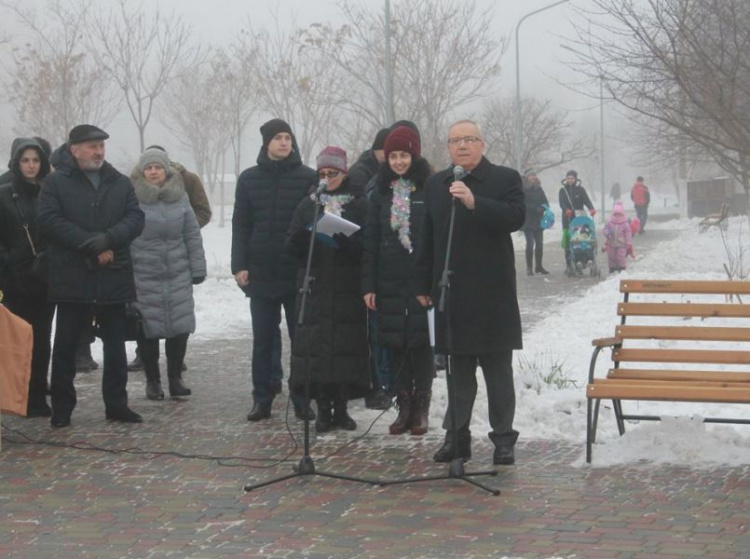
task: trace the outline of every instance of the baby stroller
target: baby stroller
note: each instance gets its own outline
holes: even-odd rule
[[[596,227],[592,218],[586,215],[580,215],[575,217],[570,221],[568,229],[569,233],[569,245],[570,259],[565,273],[570,277],[579,276],[583,276],[587,269],[590,277],[601,277],[601,270],[597,262],[598,243],[596,237]]]

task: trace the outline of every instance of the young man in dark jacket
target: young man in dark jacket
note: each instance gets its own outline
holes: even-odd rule
[[[76,401],[76,393],[74,385],[76,349],[81,333],[90,321],[93,308],[104,350],[102,389],[107,419],[131,423],[140,423],[143,418],[128,407],[127,385],[127,365],[125,349],[126,303],[135,299],[135,288],[129,246],[144,228],[144,214],[140,209],[130,180],[105,161],[105,141],[110,135],[95,126],[86,124],[76,126],[70,131],[68,143],[58,148],[56,170],[45,179],[38,206],[38,226],[49,239],[49,299],[57,304],[57,319],[52,361],[51,399],[53,414],[50,423],[55,427],[68,427]]]
[[[284,248],[285,237],[297,205],[307,195],[317,178],[316,172],[302,163],[293,133],[289,125],[281,119],[273,119],[260,126],[263,144],[257,159],[257,165],[246,170],[239,176],[236,189],[232,229],[231,269],[238,285],[250,299],[253,335],[252,374],[254,404],[247,417],[248,421],[256,421],[270,417],[275,391],[272,385],[274,338],[279,326],[283,306],[290,339],[293,338],[295,322],[294,312],[296,295],[295,279],[298,263]],[[296,417],[314,419],[312,410],[305,406],[303,396],[292,395]]]

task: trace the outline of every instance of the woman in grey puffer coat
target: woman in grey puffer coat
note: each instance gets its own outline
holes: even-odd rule
[[[148,149],[140,157],[137,176],[134,181],[135,192],[141,208],[145,214],[145,226],[141,235],[131,243],[131,248],[137,295],[137,305],[142,317],[142,325],[137,340],[147,380],[146,397],[158,401],[164,398],[159,369],[159,339],[165,339],[170,397],[187,396],[192,392],[182,382],[182,366],[190,333],[194,332],[196,323],[194,310],[193,285],[201,283],[206,277],[206,263],[199,226],[184,189],[181,175],[171,172],[168,155],[162,150]]]

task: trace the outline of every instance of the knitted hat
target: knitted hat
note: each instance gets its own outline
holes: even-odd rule
[[[404,126],[411,129],[416,133],[418,138],[421,143],[421,135],[417,126],[414,122],[407,120],[400,120],[391,125],[390,130],[392,131],[399,127]]]
[[[346,151],[339,147],[333,146],[326,146],[318,155],[316,160],[317,170],[324,168],[330,168],[339,170],[344,173],[347,173],[347,155]]]
[[[391,128],[383,128],[378,131],[371,147],[372,150],[380,150],[384,149],[384,143],[386,138],[391,131]]]
[[[72,145],[89,141],[102,140],[107,140],[110,136],[105,131],[95,126],[88,124],[81,124],[83,125],[78,125],[71,129],[69,133],[68,144]]]
[[[281,119],[276,118],[268,121],[261,126],[260,129],[263,141],[263,149],[267,148],[271,140],[279,133],[287,133],[293,136],[292,130],[288,123]]]
[[[578,177],[577,171],[573,170],[569,170],[566,174],[566,178],[570,176],[571,176],[577,179]]]
[[[613,207],[613,213],[616,214],[624,214],[624,210],[623,203],[619,200],[618,200],[614,202]]]
[[[160,149],[154,147],[147,149],[141,154],[138,165],[139,169],[144,172],[147,166],[151,164],[156,164],[164,168],[169,174],[170,166],[170,161],[166,152]]]
[[[537,173],[535,169],[533,168],[529,168],[524,171],[524,177],[527,177],[533,175],[537,175]]]
[[[385,155],[387,158],[392,151],[401,151],[410,153],[414,157],[418,157],[421,153],[420,139],[417,133],[412,129],[406,126],[399,126],[392,131],[386,138],[384,146]]]

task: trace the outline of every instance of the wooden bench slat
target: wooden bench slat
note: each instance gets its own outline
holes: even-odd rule
[[[676,280],[677,281],[628,279],[620,281],[620,293],[652,293],[721,294],[750,294],[750,282],[740,281],[729,281],[725,280],[711,281]]]
[[[610,369],[607,374],[607,378],[612,379],[655,380],[686,381],[692,381],[707,380],[719,382],[750,383],[750,372],[720,371],[690,370],[665,370],[633,369],[620,368],[616,369]]]
[[[612,360],[618,362],[648,362],[671,363],[707,363],[728,365],[735,364],[743,364],[750,365],[750,351],[699,350],[681,349],[621,349],[612,350]]]
[[[625,384],[605,379],[598,379],[587,385],[587,398],[593,398],[635,400],[680,401],[724,403],[750,403],[750,388],[735,388],[696,386],[688,383],[667,385],[661,384],[637,384],[633,382]]]
[[[606,379],[602,379],[615,384],[622,385],[664,386],[675,386],[679,387],[686,386],[690,386],[710,388],[741,389],[750,389],[750,385],[746,382],[728,382],[704,380],[671,380],[667,379],[653,380],[641,379],[636,381],[626,378],[610,378]]]
[[[618,303],[617,312],[618,316],[653,316],[708,317],[750,318],[750,304],[719,304],[697,303],[663,303]]]
[[[615,328],[616,337],[622,339],[653,339],[676,340],[705,341],[719,341],[750,342],[750,328],[714,327],[702,327],[689,326],[685,327],[675,326],[651,326],[629,325],[620,325]]]

